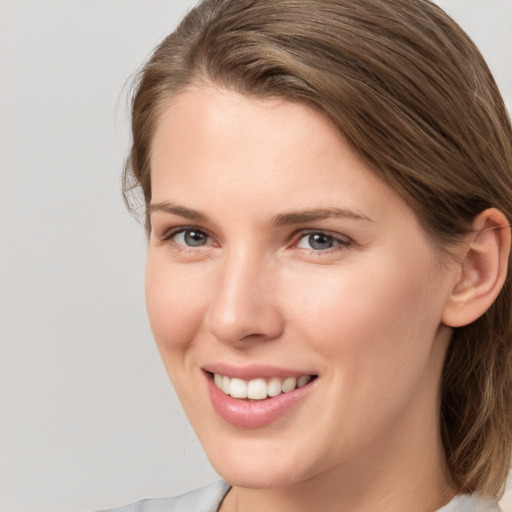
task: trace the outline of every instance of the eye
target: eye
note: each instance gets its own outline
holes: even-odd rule
[[[302,235],[299,240],[296,246],[298,248],[316,251],[325,251],[340,246],[347,246],[350,244],[348,240],[345,240],[323,232],[311,232]]]
[[[207,244],[209,240],[209,236],[204,232],[198,229],[190,228],[186,229],[181,229],[181,230],[172,232],[165,236],[165,240],[171,240],[177,244],[189,247],[199,247],[203,246]]]

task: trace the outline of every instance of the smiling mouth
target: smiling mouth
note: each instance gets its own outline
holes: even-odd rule
[[[283,393],[288,393],[297,389],[305,386],[315,379],[317,375],[305,375],[297,378],[293,377],[281,378],[277,377],[273,377],[269,379],[258,378],[247,381],[239,378],[231,377],[215,373],[211,375],[215,386],[225,394],[237,399],[262,400],[275,397]]]

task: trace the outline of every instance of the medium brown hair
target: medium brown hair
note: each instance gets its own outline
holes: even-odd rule
[[[132,103],[132,147],[125,170],[125,198],[133,209],[133,190],[142,190],[146,207],[151,201],[150,151],[157,119],[176,95],[201,82],[209,82],[256,98],[279,97],[308,105],[330,118],[356,152],[410,204],[428,235],[444,253],[470,229],[473,218],[486,208],[496,207],[512,220],[512,128],[503,100],[483,57],[463,30],[439,8],[427,0],[207,0],[200,3],[158,47],[139,75]],[[512,447],[512,285],[510,274],[496,302],[480,319],[455,331],[445,360],[440,393],[440,429],[450,481],[461,491],[500,496],[509,470]],[[146,226],[150,229],[147,207]]]

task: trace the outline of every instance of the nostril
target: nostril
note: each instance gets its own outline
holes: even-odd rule
[[[275,302],[272,290],[276,286],[273,280],[271,289],[268,285],[263,286],[262,281],[269,282],[270,276],[264,271],[258,272],[256,268],[258,266],[254,260],[248,259],[244,251],[243,259],[231,264],[229,273],[226,268],[221,280],[217,283],[207,311],[205,317],[205,327],[221,342],[227,344],[241,346],[277,338],[282,334],[284,327],[283,317],[278,306]]]

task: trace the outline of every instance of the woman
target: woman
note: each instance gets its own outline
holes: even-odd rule
[[[201,2],[161,44],[141,72],[132,106],[133,145],[126,169],[126,191],[129,205],[137,188],[143,192],[149,240],[146,281],[147,306],[152,329],[164,363],[189,418],[214,468],[226,481],[175,499],[143,501],[123,510],[294,511],[494,511],[510,466],[512,427],[511,337],[510,220],[512,216],[512,132],[507,112],[491,74],[475,46],[451,19],[428,0],[213,0]]]

